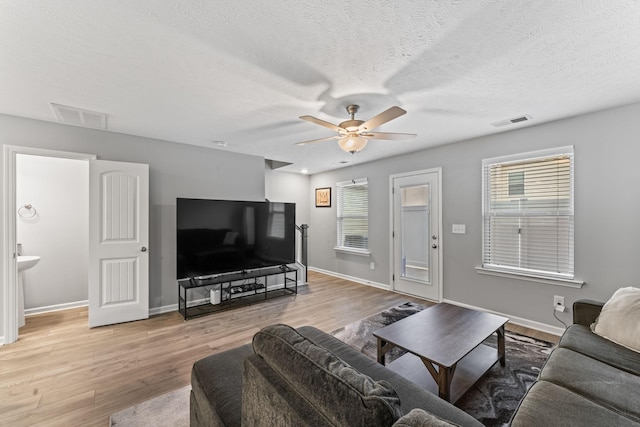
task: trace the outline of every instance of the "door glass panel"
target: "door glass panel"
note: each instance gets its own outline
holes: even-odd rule
[[[431,241],[430,218],[430,191],[429,184],[401,187],[401,274],[403,278],[426,283],[431,283],[431,272],[429,262],[429,256]]]

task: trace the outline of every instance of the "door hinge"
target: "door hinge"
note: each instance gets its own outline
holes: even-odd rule
[[[392,281],[395,282],[395,274],[392,274]]]

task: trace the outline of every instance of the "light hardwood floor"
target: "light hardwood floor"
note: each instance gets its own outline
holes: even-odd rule
[[[426,302],[415,298],[358,284],[316,273],[309,272],[308,286],[300,287],[298,295],[279,298],[260,303],[186,321],[176,312],[151,317],[147,320],[91,329],[87,327],[87,308],[73,309],[27,317],[27,325],[21,329],[18,342],[0,347],[0,426],[107,426],[110,414],[153,397],[189,384],[191,365],[198,359],[250,341],[254,333],[267,324],[284,323],[292,326],[313,325],[328,332],[406,301]],[[558,337],[509,324],[507,329],[540,339],[557,342]]]

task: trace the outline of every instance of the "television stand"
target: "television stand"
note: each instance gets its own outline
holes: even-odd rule
[[[266,300],[274,297],[297,294],[298,270],[284,265],[282,266],[269,267],[251,271],[244,271],[217,276],[198,278],[194,277],[178,281],[179,301],[179,311],[186,321],[191,318],[253,303]],[[207,292],[207,297],[192,301],[188,297],[198,290]],[[267,278],[281,275],[284,283],[269,285]],[[207,299],[212,292],[219,292],[220,302],[215,304]]]

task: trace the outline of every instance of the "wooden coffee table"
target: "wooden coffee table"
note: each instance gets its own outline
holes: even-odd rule
[[[505,347],[504,326],[508,319],[504,317],[444,303],[440,303],[376,331],[373,335],[377,338],[377,358],[379,363],[385,365],[385,354],[394,347],[399,347],[409,352],[389,364],[389,368],[438,395],[446,401],[455,402],[482,376],[498,361],[505,366]],[[482,343],[485,339],[497,332],[497,350]]]

